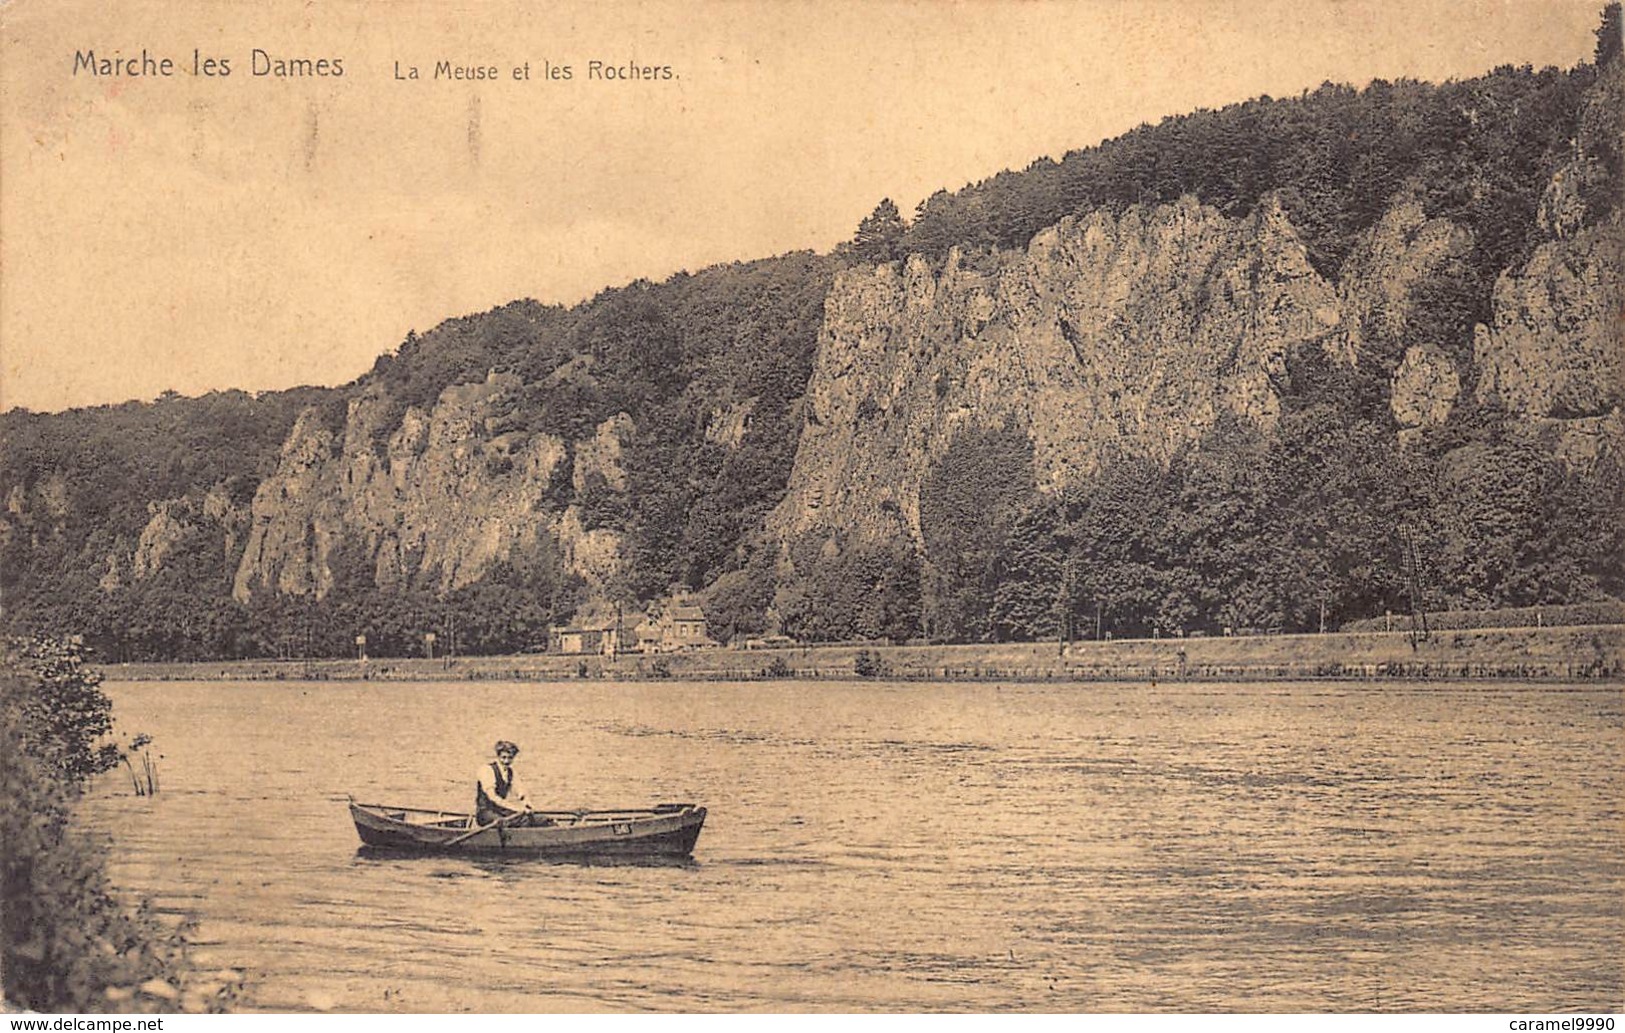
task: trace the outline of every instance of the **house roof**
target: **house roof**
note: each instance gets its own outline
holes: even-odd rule
[[[641,616],[628,615],[619,621],[613,616],[588,620],[576,625],[566,626],[553,626],[549,630],[557,635],[588,632],[604,632],[615,631],[618,626],[624,634],[634,634],[645,622]]]

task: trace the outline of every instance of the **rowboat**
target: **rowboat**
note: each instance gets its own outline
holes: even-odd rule
[[[706,809],[689,803],[663,803],[647,809],[632,809],[534,812],[531,824],[511,828],[498,823],[480,827],[471,813],[349,802],[349,809],[357,831],[365,846],[416,853],[493,852],[555,857],[685,857],[692,853],[706,816]]]

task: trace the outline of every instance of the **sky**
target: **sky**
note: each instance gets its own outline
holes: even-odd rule
[[[1362,85],[1374,78],[1463,79],[1504,63],[1569,66],[1591,56],[1602,0],[997,0],[467,3],[462,0],[148,0],[3,0],[0,4],[0,407],[44,411],[230,388],[254,391],[351,381],[412,331],[522,297],[572,304],[608,286],[798,249],[828,250],[886,196],[908,214],[925,196],[1096,143],[1147,121],[1264,94],[1290,97],[1328,80]],[[77,55],[140,60],[143,51],[173,74],[92,74]],[[299,58],[340,63],[343,76],[253,74]],[[434,78],[439,63],[496,70],[493,79]],[[610,79],[590,74],[594,60],[609,69],[654,69],[653,77]],[[229,63],[230,76],[193,74],[209,56]],[[547,67],[570,67],[570,79],[547,79]]]

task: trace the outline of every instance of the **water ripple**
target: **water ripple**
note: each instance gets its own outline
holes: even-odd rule
[[[84,805],[91,826],[112,838],[112,877],[172,914],[197,916],[200,960],[250,972],[249,1009],[276,1011],[1537,1011],[1614,1009],[1625,999],[1625,957],[1622,699],[1619,689],[1384,685],[1040,686],[811,684],[776,693],[756,684],[523,686],[494,684],[354,685],[111,684],[121,725],[152,732],[164,753],[162,794],[135,799],[109,778]],[[550,863],[499,858],[413,857],[360,847],[343,805],[347,797],[452,809],[466,807],[471,774],[497,737],[518,740],[532,794],[565,807],[693,799],[711,810],[694,859],[679,863]]]

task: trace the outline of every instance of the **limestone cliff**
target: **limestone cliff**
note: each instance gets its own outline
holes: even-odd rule
[[[1026,430],[1034,444],[1035,483],[1051,488],[1088,475],[1115,452],[1165,458],[1203,433],[1225,412],[1268,427],[1279,414],[1277,385],[1290,350],[1312,342],[1324,346],[1346,332],[1336,292],[1310,265],[1304,247],[1278,204],[1268,199],[1252,216],[1237,221],[1187,198],[1176,204],[1070,218],[1040,233],[1025,250],[968,259],[955,250],[940,270],[913,256],[905,265],[854,268],[841,275],[826,302],[824,329],[806,397],[806,423],[785,499],[770,521],[784,538],[815,529],[847,528],[882,535],[901,523],[919,540],[919,492],[926,472],[963,427],[1011,424]]]
[[[1586,464],[1610,449],[1625,450],[1625,423],[1620,416],[1625,397],[1625,242],[1618,218],[1606,225],[1593,227],[1541,246],[1523,267],[1503,273],[1495,284],[1491,324],[1477,328],[1474,353],[1479,372],[1478,401],[1518,417],[1527,430],[1552,440],[1556,453],[1572,464]]]
[[[1461,378],[1450,357],[1439,348],[1429,343],[1408,346],[1390,381],[1390,409],[1395,420],[1400,426],[1400,440],[1410,440],[1418,431],[1444,425],[1461,393]]]
[[[1620,123],[1625,114],[1625,61],[1607,63],[1582,101],[1572,157],[1551,178],[1541,202],[1539,224],[1547,238],[1521,266],[1503,271],[1494,286],[1491,320],[1475,330],[1474,360],[1479,376],[1476,393],[1479,404],[1508,413],[1522,430],[1543,440],[1554,454],[1572,467],[1588,467],[1607,454],[1625,459],[1625,212],[1620,211],[1616,172],[1620,159]]]
[[[1369,362],[1391,369],[1406,347],[1422,346],[1436,350],[1442,341],[1403,341],[1405,329],[1417,306],[1416,290],[1453,260],[1463,258],[1472,248],[1472,234],[1444,219],[1426,217],[1421,201],[1409,192],[1396,199],[1354,249],[1338,273],[1338,296],[1349,330],[1344,357],[1349,362]]]
[[[1451,357],[1449,345],[1466,343],[1427,338],[1414,332],[1423,289],[1456,270],[1472,249],[1473,239],[1469,231],[1442,218],[1428,218],[1413,188],[1396,197],[1379,221],[1358,242],[1339,271],[1338,298],[1348,332],[1330,342],[1340,359],[1384,373],[1388,378],[1390,411],[1400,428],[1400,440],[1412,440],[1419,432],[1445,423],[1456,405],[1466,372]]]
[[[61,535],[71,511],[66,477],[58,471],[40,480],[30,491],[19,484],[12,484],[7,492],[4,510],[0,514],[0,544],[19,539],[27,541],[32,548],[39,548],[42,540]]]
[[[250,514],[234,500],[226,485],[217,483],[204,492],[150,501],[146,506],[147,520],[133,541],[120,536],[114,549],[102,555],[103,572],[96,582],[100,592],[113,594],[156,576],[167,567],[184,565],[187,577],[199,577],[202,570],[235,569]]]
[[[1599,417],[1618,407],[1625,395],[1625,358],[1622,354],[1622,315],[1625,311],[1625,251],[1618,223],[1586,230],[1566,240],[1552,241],[1540,247],[1522,268],[1502,273],[1495,286],[1491,324],[1480,328],[1475,343],[1475,360],[1480,369],[1479,400],[1511,413],[1533,418]]]
[[[768,533],[782,541],[843,530],[873,540],[904,534],[920,542],[920,493],[929,473],[966,429],[1014,426],[1033,442],[1032,483],[1047,491],[1084,480],[1116,454],[1166,460],[1228,415],[1268,429],[1278,416],[1287,356],[1314,347],[1383,376],[1402,441],[1442,425],[1465,403],[1486,405],[1516,415],[1568,459],[1593,457],[1621,438],[1620,247],[1617,229],[1583,228],[1547,243],[1496,285],[1491,325],[1480,328],[1470,358],[1463,341],[1425,340],[1416,334],[1423,290],[1451,276],[1473,247],[1470,233],[1426,214],[1409,191],[1353,247],[1335,285],[1316,272],[1281,206],[1269,197],[1248,218],[1229,218],[1194,201],[1071,218],[1040,232],[1025,249],[848,268],[825,298],[823,326],[802,406],[804,422],[784,498],[768,518]],[[329,427],[314,408],[299,419],[283,445],[278,470],[258,486],[233,587],[238,600],[260,591],[324,595],[359,566],[370,584],[450,591],[482,579],[494,565],[549,545],[600,601],[626,575],[624,535],[592,521],[573,501],[628,490],[622,455],[637,428],[624,413],[575,442],[527,429],[527,385],[513,374],[492,373],[483,382],[446,387],[432,408],[403,407],[376,381],[352,395],[342,427]],[[156,509],[140,542],[109,567],[108,578],[135,577],[160,563],[205,501]],[[718,399],[699,412],[706,441],[737,448],[752,417],[753,400]]]
[[[619,567],[618,543],[611,532],[583,532],[580,521],[560,512],[553,481],[567,468],[568,444],[556,436],[513,429],[511,417],[522,383],[517,376],[493,373],[482,383],[446,387],[431,412],[409,407],[397,420],[393,400],[378,386],[369,386],[350,401],[342,435],[324,426],[315,410],[301,416],[284,446],[278,471],[261,484],[252,503],[253,522],[234,583],[234,596],[243,600],[264,587],[286,594],[325,594],[332,589],[339,550],[364,557],[372,582],[382,587],[414,584],[447,592],[479,580],[494,564],[534,550],[546,535],[563,546],[567,561],[590,583],[600,583]],[[612,484],[624,480],[617,467],[624,420],[611,419],[580,449],[581,468],[601,471]]]
[[[137,542],[133,555],[131,567],[133,577],[138,580],[151,576],[160,570],[167,559],[194,534],[192,506],[184,498],[149,503],[148,510],[150,517]]]

